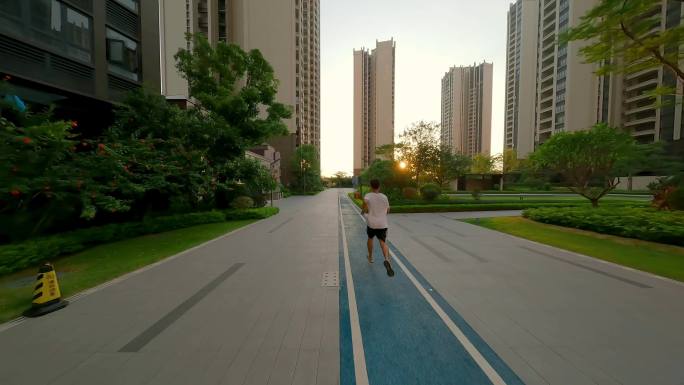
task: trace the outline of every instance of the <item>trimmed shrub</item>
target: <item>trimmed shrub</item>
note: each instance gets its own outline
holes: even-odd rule
[[[624,207],[617,209],[613,207],[594,208],[588,207],[567,207],[565,208],[541,208],[529,209],[524,212],[524,216],[538,222],[586,230],[594,232],[669,244],[684,246],[684,213],[675,211],[660,211],[652,208]]]
[[[433,201],[438,198],[441,194],[441,188],[435,184],[427,184],[423,186],[422,186],[420,190],[422,198],[427,201]]]
[[[240,196],[236,198],[231,202],[231,207],[234,209],[246,209],[253,208],[254,206],[254,201],[251,197],[245,196]]]
[[[279,207],[261,207],[263,208],[240,209],[236,209],[228,210],[224,211],[225,219],[229,221],[238,220],[263,219],[276,215],[279,211]]]
[[[684,186],[680,186],[670,193],[667,197],[667,203],[670,209],[675,210],[684,210]]]
[[[408,199],[416,199],[418,196],[418,192],[416,188],[412,187],[404,187],[402,190],[402,194],[403,198]]]
[[[471,192],[472,198],[476,201],[480,201],[482,194],[481,190],[477,189],[476,189]]]
[[[75,253],[98,244],[112,242],[143,235],[162,232],[204,224],[225,222],[225,215],[217,211],[183,214],[162,217],[148,218],[141,222],[134,222],[101,226],[73,231],[46,237],[37,238],[19,243],[0,246],[0,275],[11,273],[63,255]]]

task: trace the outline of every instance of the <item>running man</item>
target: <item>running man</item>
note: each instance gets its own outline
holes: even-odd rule
[[[387,215],[390,208],[388,199],[384,194],[379,193],[380,183],[376,178],[370,181],[372,192],[366,194],[364,198],[363,211],[367,219],[367,231],[368,239],[367,243],[368,249],[368,259],[369,263],[373,263],[373,238],[377,236],[385,259],[383,263],[387,271],[387,275],[391,277],[395,275],[390,262],[388,246],[386,245],[386,241],[388,226],[388,222]]]

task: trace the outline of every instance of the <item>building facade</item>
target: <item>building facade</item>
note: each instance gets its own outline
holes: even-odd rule
[[[158,6],[156,2],[131,0],[5,0],[0,8],[0,71],[3,77],[10,79],[12,93],[32,104],[56,106],[55,115],[60,118],[79,120],[80,126],[91,126],[106,127],[106,116],[111,117],[111,103],[118,101],[129,91],[144,86],[156,92],[160,89],[159,58]]]
[[[289,181],[290,169],[289,160],[299,145],[312,145],[320,152],[320,0],[287,0],[274,2],[269,0],[161,0],[162,28],[162,53],[163,93],[170,99],[188,101],[188,84],[176,70],[174,55],[182,48],[189,48],[185,38],[186,33],[204,33],[212,44],[221,41],[237,44],[244,50],[258,49],[273,68],[279,83],[277,101],[292,107],[293,117],[286,121],[290,134],[284,137],[274,138],[269,142],[282,154],[282,176],[285,183]],[[176,27],[184,24],[185,29]]]
[[[580,18],[589,10],[598,4],[600,0],[519,0],[509,9],[506,110],[504,141],[505,147],[518,149],[519,156],[524,157],[557,132],[585,130],[600,122],[626,130],[640,143],[651,143],[657,141],[673,142],[681,139],[684,134],[684,112],[681,95],[684,90],[671,72],[661,67],[646,69],[633,73],[596,76],[597,65],[586,64],[580,51],[584,42],[576,41],[565,44],[558,44],[559,34],[580,22]],[[663,0],[661,5],[645,16],[661,20],[653,28],[662,31],[680,24],[684,11],[682,3]],[[528,80],[523,79],[532,59],[536,60],[534,132],[529,133],[526,115],[530,110],[525,104]],[[678,87],[677,96],[661,96],[654,101],[651,93],[661,86]],[[534,53],[524,43],[531,40],[530,30],[537,30],[537,44]],[[528,3],[538,2],[538,18],[529,17],[533,12]]]
[[[371,51],[367,49],[354,50],[354,175],[358,175],[376,159],[375,151],[377,147],[394,143],[395,82],[395,60],[396,42],[392,39],[388,41],[376,42],[376,48]]]
[[[538,50],[537,55],[537,108],[535,141],[538,146],[556,132],[586,130],[603,119],[601,106],[602,102],[599,94],[600,80],[595,74],[596,66],[583,63],[583,58],[579,51],[583,43],[578,41],[558,45],[558,35],[570,27],[579,23],[581,17],[591,8],[597,4],[599,0],[545,0],[540,2]]]
[[[505,107],[504,148],[516,149],[517,155],[524,158],[534,150],[536,99],[536,83],[538,22],[539,16],[539,0],[519,0],[511,4],[508,13]]]
[[[683,117],[684,107],[682,96],[684,90],[681,82],[677,82],[674,74],[670,71],[661,66],[632,73],[606,76],[602,80],[602,86],[601,90],[605,113],[604,121],[615,127],[621,127],[633,135],[639,143],[650,143],[659,141],[670,142],[681,140],[684,135],[684,121]],[[662,31],[679,25],[684,14],[684,3],[669,1],[663,1],[661,7],[653,9],[652,14],[645,16],[660,16],[660,22],[653,28]],[[676,96],[658,96],[654,102],[652,95],[658,87],[671,87],[676,89]]]
[[[490,155],[491,151],[492,90],[493,84],[493,64],[489,63],[482,64],[465,67],[453,67],[442,77],[441,106],[441,144],[450,147],[454,152],[472,156],[476,154],[483,154]]]

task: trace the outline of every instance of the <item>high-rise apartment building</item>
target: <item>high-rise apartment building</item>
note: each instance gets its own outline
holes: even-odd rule
[[[174,56],[180,48],[187,48],[185,34],[200,32],[206,35],[212,43],[223,41],[237,44],[245,50],[258,49],[274,69],[279,85],[277,97],[278,101],[292,107],[293,117],[286,122],[291,135],[271,139],[271,144],[281,153],[283,182],[288,183],[291,172],[289,160],[298,145],[311,144],[320,152],[320,9],[319,0],[161,0],[162,28],[162,51],[163,93],[170,99],[188,100],[187,84],[176,70]],[[179,24],[186,28],[178,28]]]
[[[464,67],[452,67],[444,76],[442,80],[441,102],[441,145],[449,146],[455,152],[472,156],[480,153],[489,155],[491,151],[492,90],[493,84],[493,64],[488,63]]]
[[[581,17],[600,0],[541,0],[539,11],[537,65],[537,107],[535,143],[543,143],[555,132],[585,130],[602,120],[602,99],[599,95],[600,80],[595,74],[596,66],[583,63],[583,58],[579,51],[583,43],[578,41],[558,45],[558,36],[570,26],[578,24]]]
[[[376,42],[376,48],[370,52],[366,49],[354,50],[354,175],[358,175],[376,159],[375,149],[381,146],[394,143],[395,78],[395,53],[396,45],[393,39],[388,41]]]
[[[681,88],[672,73],[661,67],[642,70],[634,73],[599,76],[595,74],[597,65],[586,64],[580,50],[584,42],[576,41],[558,45],[559,34],[580,22],[580,18],[590,9],[598,4],[600,0],[538,0],[538,20],[525,16],[534,12],[526,9],[533,0],[519,0],[510,8],[509,15],[506,108],[505,147],[518,149],[519,155],[524,156],[556,132],[584,130],[601,121],[630,132],[640,143],[680,140],[684,134],[684,123],[681,96],[652,98],[651,94],[658,86],[668,86]],[[682,4],[664,0],[662,4],[643,16],[661,20],[654,25],[654,30],[665,30],[679,24],[684,12]],[[525,116],[530,108],[524,106],[526,98],[528,81],[522,79],[533,57],[536,61],[534,134],[530,134]],[[537,30],[537,47],[533,53],[524,42],[531,40],[529,30]]]
[[[601,89],[605,119],[611,126],[620,127],[632,134],[639,143],[646,143],[661,141],[670,142],[680,140],[684,137],[684,126],[682,96],[682,85],[677,83],[675,74],[661,66],[623,75],[612,75],[602,78]],[[648,14],[643,16],[659,18],[660,22],[654,26],[654,30],[662,31],[679,25],[684,14],[684,6],[679,2],[663,1],[661,6],[655,8]],[[677,89],[676,96],[659,96],[655,101],[651,95],[660,86],[671,87]]]
[[[77,120],[80,128],[84,130],[106,127],[111,116],[111,104],[121,100],[127,92],[145,85],[153,90],[160,90],[159,59],[158,7],[156,1],[120,0],[5,0],[0,3],[0,78],[9,79],[10,86],[7,92],[34,105],[55,106],[55,116],[64,119]]]
[[[539,0],[519,0],[511,4],[508,12],[506,80],[504,148],[511,148],[517,151],[518,156],[523,157],[534,150],[535,127],[537,47],[539,8]]]

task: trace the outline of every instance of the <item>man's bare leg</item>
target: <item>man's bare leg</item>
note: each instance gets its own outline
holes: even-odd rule
[[[368,251],[368,255],[367,257],[370,263],[373,263],[373,239],[371,238],[369,238],[367,242]]]
[[[380,241],[380,242],[383,254],[385,259],[383,263],[387,271],[387,275],[391,277],[395,276],[395,272],[393,271],[389,257],[389,251],[385,241],[381,240]]]
[[[380,240],[380,243],[381,247],[385,260],[389,261],[390,260],[388,247],[385,241]]]

